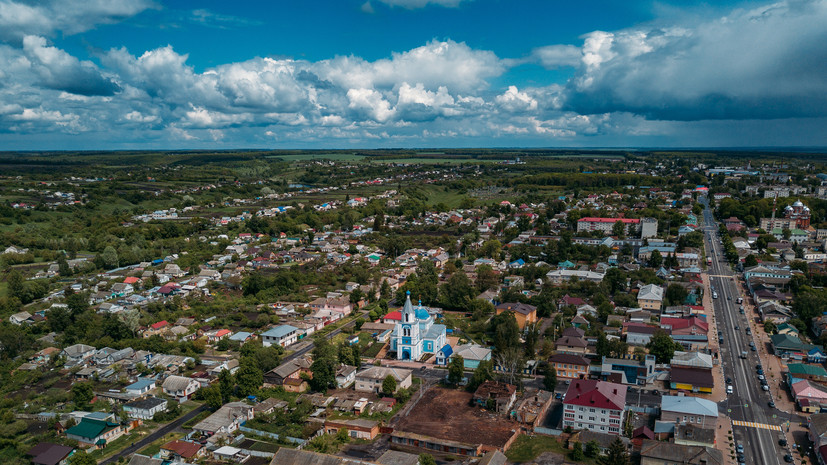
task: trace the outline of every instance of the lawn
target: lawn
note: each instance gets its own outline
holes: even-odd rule
[[[520,435],[514,442],[511,447],[507,450],[506,455],[509,461],[520,463],[531,461],[544,452],[549,451],[567,455],[568,451],[553,437],[541,435],[536,435],[532,437],[527,435]]]
[[[367,348],[364,348],[361,354],[362,357],[375,358],[382,349],[385,344],[380,342],[375,342]]]

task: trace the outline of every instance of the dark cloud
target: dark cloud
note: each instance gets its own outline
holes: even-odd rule
[[[728,119],[766,119],[823,116],[827,113],[827,0],[802,1],[790,0],[750,10],[736,10],[727,16],[692,25],[672,25],[668,27],[639,28],[615,32],[594,32],[585,37],[583,56],[576,75],[567,85],[563,109],[588,114],[628,111],[655,119],[678,120]]]

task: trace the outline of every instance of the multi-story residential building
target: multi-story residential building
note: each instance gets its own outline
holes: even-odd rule
[[[661,397],[661,420],[676,423],[692,423],[704,427],[714,427],[717,421],[718,415],[718,409],[716,404],[709,400],[691,396],[667,396]]]
[[[518,326],[521,330],[525,329],[526,325],[536,323],[538,320],[535,306],[522,303],[507,302],[501,304],[496,307],[496,314],[498,315],[504,312],[509,312],[515,315]]]
[[[624,385],[608,382],[592,380],[574,380],[570,384],[563,401],[564,407],[563,425],[576,429],[584,429],[603,433],[619,435],[621,431],[624,418],[626,401],[626,389]]]
[[[611,235],[614,225],[618,222],[624,223],[624,233],[627,235],[640,235],[641,238],[655,237],[657,234],[657,220],[653,218],[644,218],[640,219],[626,218],[585,217],[578,220],[577,227],[577,232],[603,231],[604,235]]]
[[[656,284],[648,284],[641,288],[638,294],[638,303],[639,307],[648,310],[660,310],[662,305],[664,289]]]
[[[588,377],[589,371],[589,360],[579,355],[559,353],[552,355],[549,359],[549,363],[554,366],[558,378],[567,379],[584,379]]]
[[[261,334],[262,343],[266,347],[274,345],[279,345],[283,347],[286,347],[294,343],[298,340],[299,329],[290,325],[279,325]]]

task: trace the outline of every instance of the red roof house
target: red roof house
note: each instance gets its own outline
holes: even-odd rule
[[[392,311],[385,315],[382,319],[382,323],[389,324],[394,324],[398,322],[401,322],[401,312],[399,311]]]

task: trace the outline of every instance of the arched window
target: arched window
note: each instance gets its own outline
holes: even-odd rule
[[[404,327],[403,330],[403,336],[408,337],[410,337],[410,327]]]
[[[410,322],[410,315],[411,314],[407,313],[405,315],[405,321],[406,323]]]

